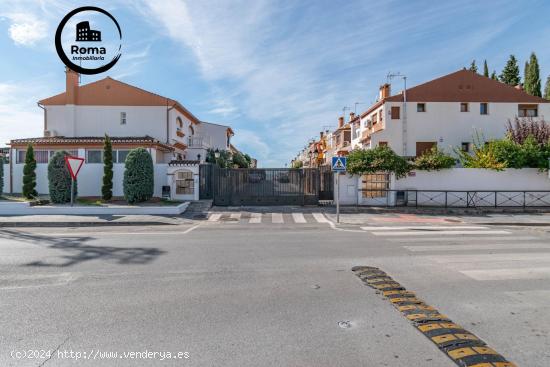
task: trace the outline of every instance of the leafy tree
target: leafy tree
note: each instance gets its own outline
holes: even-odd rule
[[[227,150],[218,150],[208,149],[206,157],[206,162],[218,165],[221,168],[230,168],[232,164],[231,153]],[[216,153],[220,156],[216,158]]]
[[[414,162],[414,166],[416,169],[423,170],[431,171],[435,170],[448,169],[454,167],[456,163],[456,159],[434,146],[431,150],[425,152],[420,156],[416,158]]]
[[[71,201],[71,176],[65,162],[65,156],[69,154],[65,151],[59,151],[54,154],[48,165],[48,179],[50,200],[54,203],[66,203]],[[74,196],[77,197],[77,182],[75,179],[74,184]]]
[[[510,57],[500,76],[500,81],[506,84],[513,86],[519,85],[521,80],[520,75],[519,67],[517,63],[517,60],[514,55],[510,55]]]
[[[106,133],[104,140],[103,155],[104,171],[102,189],[102,199],[107,201],[111,200],[112,196],[113,182],[113,155],[112,144],[109,136]]]
[[[540,69],[537,58],[534,52],[531,54],[529,62],[526,62],[525,83],[524,90],[529,94],[535,96],[542,96],[541,89]]]
[[[124,196],[128,203],[132,204],[149,200],[153,196],[154,190],[154,168],[152,158],[148,151],[143,148],[138,148],[130,151],[126,159],[123,183]]]
[[[548,76],[546,81],[544,93],[544,98],[548,100],[550,100],[550,76]]]
[[[473,60],[470,66],[469,70],[477,73],[478,71],[477,64],[476,66],[476,62],[477,61]]]
[[[489,77],[489,71],[487,61],[488,60],[484,60],[484,70],[483,74],[485,77]]]
[[[33,199],[38,195],[36,189],[36,172],[35,172],[37,164],[34,155],[34,151],[33,146],[29,144],[27,148],[25,159],[25,164],[23,170],[23,182],[22,193],[25,198],[29,199]]]
[[[245,153],[244,156],[244,157],[247,162],[248,167],[251,167],[252,165],[252,158],[250,157],[251,156]]]
[[[396,176],[396,178],[402,178],[412,169],[411,165],[402,157],[398,155],[390,148],[386,146],[379,146],[373,149],[355,149],[349,153],[347,163],[347,169],[350,174],[366,174],[384,171],[393,172]]]
[[[491,75],[491,79],[496,80],[498,81],[499,79],[495,71],[493,71]]]
[[[292,168],[302,168],[303,166],[303,162],[298,160],[292,162]]]
[[[242,153],[238,152],[237,152],[232,155],[232,161],[233,165],[238,167],[239,168],[249,168],[250,164]]]

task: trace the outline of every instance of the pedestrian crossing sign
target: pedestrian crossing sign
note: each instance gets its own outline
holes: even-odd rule
[[[346,170],[347,159],[344,157],[332,157],[332,170],[338,172],[345,172]]]

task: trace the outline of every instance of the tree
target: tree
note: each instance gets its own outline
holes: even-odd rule
[[[548,76],[546,81],[544,93],[544,98],[548,100],[550,100],[550,76]]]
[[[103,156],[104,170],[102,190],[102,199],[107,201],[111,200],[112,196],[113,180],[113,157],[112,144],[109,136],[106,133],[104,141]]]
[[[519,67],[516,59],[514,55],[510,55],[510,57],[500,76],[500,81],[506,84],[513,86],[517,86],[521,82]]]
[[[36,172],[35,172],[37,164],[34,155],[34,151],[33,146],[29,144],[27,148],[25,159],[25,163],[23,171],[23,182],[22,193],[25,198],[29,199],[33,199],[38,195],[36,191]]]
[[[54,203],[66,203],[71,201],[71,176],[65,162],[65,156],[69,154],[65,151],[59,151],[54,154],[48,165],[48,180],[50,200]],[[74,196],[77,197],[77,182],[75,179],[74,184]]]
[[[488,65],[486,60],[484,60],[484,70],[483,74],[485,77],[489,77],[489,72]]]
[[[425,152],[420,156],[416,158],[414,162],[414,166],[416,169],[423,170],[431,171],[435,170],[448,169],[454,167],[456,163],[456,159],[434,146],[433,148]]]
[[[476,66],[476,62],[477,61],[473,60],[470,66],[469,70],[477,73],[478,71],[477,64]]]
[[[541,89],[540,69],[539,67],[538,60],[534,52],[532,52],[530,58],[529,62],[526,62],[525,81],[524,90],[529,94],[535,96],[542,96]]]
[[[232,159],[233,165],[238,167],[239,168],[249,168],[250,166],[251,161],[247,160],[246,156],[239,152],[237,152],[233,154]]]
[[[153,196],[154,190],[154,168],[152,158],[148,151],[143,148],[138,148],[130,151],[125,162],[125,168],[123,182],[124,195],[128,203],[132,204],[149,200]]]
[[[232,161],[231,154],[228,150],[219,150],[209,149],[207,150],[206,161],[208,163],[212,163],[217,165],[221,168],[228,168],[232,165]],[[218,157],[215,157],[217,153]]]
[[[496,73],[496,71],[493,71],[491,75],[491,79],[496,80],[498,81],[499,79]]]

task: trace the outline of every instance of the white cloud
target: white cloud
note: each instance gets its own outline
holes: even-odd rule
[[[16,45],[29,46],[33,46],[39,41],[47,37],[48,35],[48,25],[46,21],[39,19],[35,14],[19,12],[17,13],[8,13],[2,15],[10,20],[11,23],[8,30],[10,37]]]
[[[29,85],[25,85],[8,83],[0,83],[0,146],[3,146],[12,139],[43,136],[43,115],[42,110],[35,104],[39,97],[33,97],[28,92],[34,89]]]

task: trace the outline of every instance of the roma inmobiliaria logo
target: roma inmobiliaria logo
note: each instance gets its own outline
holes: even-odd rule
[[[103,9],[92,6],[85,6],[73,10],[64,17],[58,26],[55,37],[56,50],[60,58],[67,67],[79,73],[89,75],[105,72],[114,66],[121,57],[122,39],[121,29],[116,19],[108,12]]]

